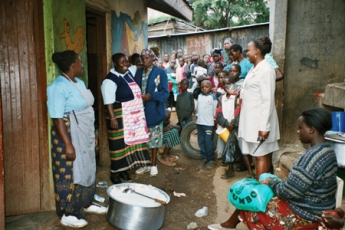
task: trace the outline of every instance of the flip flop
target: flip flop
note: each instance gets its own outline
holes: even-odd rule
[[[174,155],[171,155],[169,156],[171,161],[174,162],[178,161],[179,159],[179,157]]]
[[[176,166],[176,163],[175,162],[163,160],[161,156],[159,155],[158,154],[157,158],[159,162],[165,165],[170,166]]]

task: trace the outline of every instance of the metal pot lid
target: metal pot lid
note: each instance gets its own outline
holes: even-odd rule
[[[158,207],[162,205],[156,202],[152,199],[147,198],[142,196],[135,193],[124,193],[123,191],[128,188],[132,189],[139,193],[143,194],[150,197],[162,200],[169,204],[170,198],[168,194],[161,190],[151,185],[142,184],[138,183],[123,183],[119,184],[115,184],[107,188],[107,193],[109,197],[121,203],[136,206],[151,208]]]

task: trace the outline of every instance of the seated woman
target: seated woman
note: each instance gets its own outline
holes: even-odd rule
[[[181,139],[180,141],[179,133],[181,128],[179,125],[175,125],[171,123],[170,124],[170,120],[171,112],[168,110],[166,110],[166,118],[164,122],[163,123],[163,142],[165,145],[163,152],[161,156],[158,156],[158,160],[163,164],[170,166],[174,166],[176,165],[175,161],[179,160],[178,156],[175,156],[170,154],[170,149],[175,146],[181,144]]]
[[[303,112],[301,116],[298,120],[298,132],[300,141],[311,146],[294,164],[290,172],[286,181],[278,181],[272,178],[268,178],[260,183],[267,184],[273,191],[277,197],[273,198],[267,205],[266,212],[235,211],[233,215],[225,222],[220,224],[209,225],[208,228],[212,230],[235,228],[240,221],[241,221],[251,229],[317,229],[320,224],[315,216],[321,216],[323,210],[335,209],[335,195],[337,187],[336,175],[337,171],[337,160],[334,152],[324,137],[324,133],[332,127],[331,115],[323,109],[319,108],[315,108]]]

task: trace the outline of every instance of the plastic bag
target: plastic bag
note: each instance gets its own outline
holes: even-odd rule
[[[228,198],[231,204],[233,204],[237,209],[241,210],[257,212],[265,212],[267,204],[272,198],[274,196],[273,192],[269,186],[264,184],[260,184],[256,179],[248,178],[239,181],[233,184],[230,188],[228,194]]]
[[[204,207],[198,210],[197,211],[195,214],[195,216],[200,218],[206,216],[207,216],[208,212],[208,209],[205,205]]]
[[[222,162],[223,164],[234,163],[238,163],[243,161],[243,156],[241,151],[239,147],[237,137],[234,132],[230,132],[230,134],[226,143],[225,147],[223,151],[222,158]]]
[[[265,173],[261,174],[259,178],[259,182],[266,180],[268,178],[273,178],[275,180],[281,181],[281,179],[275,175],[270,173]]]
[[[198,87],[194,89],[193,94],[194,99],[196,99],[197,100],[200,93],[201,93],[201,89],[202,88]]]

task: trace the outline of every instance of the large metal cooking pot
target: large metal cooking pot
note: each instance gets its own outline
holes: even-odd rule
[[[135,193],[124,193],[123,191],[127,188],[131,188],[138,192],[151,197],[161,199],[167,203],[170,201],[170,197],[163,191],[150,185],[135,183],[124,183],[120,184],[116,184],[108,187],[107,192],[109,199],[109,205],[107,215],[107,220],[114,226],[122,230],[136,230],[140,229],[151,230],[158,230],[163,224],[165,209],[165,205],[162,205],[150,199],[139,195]]]

